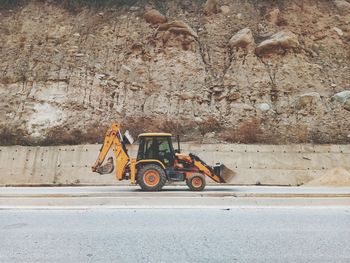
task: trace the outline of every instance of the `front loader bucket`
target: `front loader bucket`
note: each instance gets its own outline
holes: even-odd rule
[[[230,183],[235,175],[236,173],[232,170],[228,168],[224,165],[223,164],[219,164],[215,166],[214,167],[214,172],[222,181],[222,183]]]

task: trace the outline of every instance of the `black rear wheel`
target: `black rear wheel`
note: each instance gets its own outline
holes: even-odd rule
[[[167,180],[165,172],[159,165],[153,164],[146,164],[139,169],[137,173],[137,181],[141,188],[145,191],[160,191],[166,183]]]
[[[189,187],[191,191],[201,191],[205,188],[206,184],[206,181],[204,176],[200,174],[195,174],[186,179],[186,183],[188,187]]]

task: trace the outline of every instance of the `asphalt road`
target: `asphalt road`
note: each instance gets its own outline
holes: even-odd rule
[[[47,196],[54,195],[84,195],[82,196],[91,195],[126,196],[179,196],[193,196],[225,196],[229,195],[233,196],[254,195],[328,195],[337,194],[350,195],[350,187],[302,187],[268,186],[247,186],[227,185],[223,184],[214,186],[210,185],[205,187],[204,191],[196,192],[190,191],[187,186],[165,186],[161,192],[147,192],[143,191],[137,186],[76,186],[70,187],[66,186],[62,187],[0,187],[0,196],[34,196],[43,195]]]
[[[115,186],[93,187],[0,187],[0,209],[31,209],[35,208],[48,209],[52,209],[103,208],[194,208],[205,208],[209,207],[214,208],[223,208],[248,207],[255,206],[264,207],[277,206],[281,207],[288,206],[339,206],[350,207],[350,188],[304,187],[240,186],[208,186],[203,192],[195,192],[189,191],[187,187],[177,186],[169,186],[160,192],[145,192],[134,186]]]
[[[0,210],[0,262],[145,262],[299,262],[350,262],[350,208],[324,209],[289,208],[283,209],[236,208],[228,210],[216,209],[138,209],[61,210]]]

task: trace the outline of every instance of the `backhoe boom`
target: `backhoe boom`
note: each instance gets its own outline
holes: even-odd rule
[[[107,131],[105,135],[104,142],[101,148],[97,159],[95,163],[92,167],[92,171],[95,173],[102,164],[106,157],[113,144],[114,146],[114,153],[116,164],[116,177],[119,181],[124,179],[124,171],[126,167],[130,160],[130,159],[123,144],[119,126],[118,124],[113,123]]]

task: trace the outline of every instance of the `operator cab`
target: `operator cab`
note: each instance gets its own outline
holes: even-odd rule
[[[137,160],[142,160],[149,159],[158,160],[162,162],[166,167],[172,167],[174,163],[175,159],[175,152],[173,147],[171,137],[173,136],[169,133],[143,133],[139,135],[139,148],[137,156]]]

